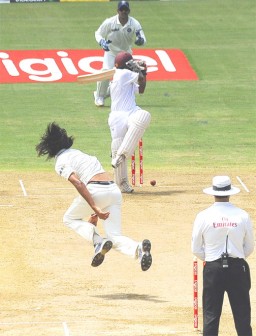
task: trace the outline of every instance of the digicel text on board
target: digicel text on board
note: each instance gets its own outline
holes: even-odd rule
[[[103,61],[103,50],[0,50],[0,83],[37,83],[75,82],[77,76],[96,72],[101,69]],[[136,49],[133,53],[134,59],[141,59],[145,61],[148,67],[148,73],[147,80],[156,81],[187,80],[197,80],[198,78],[185,55],[181,50],[175,49]]]

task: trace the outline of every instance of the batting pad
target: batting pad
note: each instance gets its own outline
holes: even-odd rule
[[[128,130],[117,152],[117,155],[125,155],[125,157],[130,157],[134,152],[139,141],[142,137],[146,129],[149,125],[151,120],[151,116],[150,113],[144,110],[139,110],[130,116],[128,123]]]
[[[126,159],[124,159],[119,166],[115,169],[114,170],[114,179],[117,185],[120,187],[121,183],[125,180],[126,181],[128,181],[128,177],[127,164]],[[111,145],[112,155],[112,159],[116,157],[117,153],[118,150],[121,144],[122,144],[123,138],[116,138],[118,139],[113,139]]]
[[[124,158],[118,167],[114,169],[114,179],[116,183],[120,188],[121,185],[123,181],[124,183],[124,181],[128,183],[128,173],[127,164],[127,160],[128,159]]]

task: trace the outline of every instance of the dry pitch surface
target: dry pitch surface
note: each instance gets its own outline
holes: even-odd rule
[[[146,172],[144,187],[137,187],[134,195],[124,195],[123,208],[123,234],[138,240],[149,238],[152,242],[153,265],[149,271],[142,272],[137,262],[112,250],[107,256],[104,263],[99,268],[92,268],[90,264],[93,253],[92,246],[62,224],[62,217],[66,209],[77,194],[70,184],[53,173],[0,173],[1,180],[0,199],[0,222],[1,226],[0,247],[0,281],[1,305],[0,336],[113,336],[117,335],[132,336],[194,335],[193,326],[193,298],[192,255],[190,249],[191,229],[196,213],[212,203],[213,197],[202,194],[201,189],[210,184],[211,178],[217,173],[208,171],[199,174],[171,173],[154,173]],[[256,180],[255,173],[239,175],[249,191],[248,193],[236,178],[236,172],[231,176],[233,183],[241,188],[241,194],[230,199],[233,203],[247,210],[256,224]],[[251,293],[253,330],[256,330],[256,251],[248,260],[251,267],[252,287]],[[226,296],[221,323],[221,336],[236,335],[227,298]],[[202,266],[200,261],[199,266],[199,295],[201,295],[201,276]],[[153,178],[157,180],[157,185],[153,188],[148,182]],[[202,327],[201,308],[198,327]],[[98,226],[102,234],[102,228],[99,222]],[[21,180],[25,190],[21,190]]]

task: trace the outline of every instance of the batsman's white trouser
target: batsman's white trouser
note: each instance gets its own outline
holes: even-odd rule
[[[121,125],[122,121],[121,117],[115,124],[112,120],[112,125],[110,125],[112,139],[115,139],[117,135],[120,137],[124,136],[121,144],[117,151],[117,155],[125,155],[125,157],[130,157],[134,152],[139,141],[142,137],[146,129],[149,125],[151,120],[151,116],[149,112],[141,109],[140,109],[130,115],[127,119],[125,117],[123,120],[123,125]]]
[[[96,96],[105,98],[109,96],[109,80],[105,80],[103,81],[97,82]],[[103,63],[102,71],[103,70],[113,69],[115,65],[115,55],[110,52],[104,52]]]
[[[139,242],[135,241],[128,237],[122,235],[121,230],[121,211],[122,197],[121,192],[117,185],[115,183],[108,185],[92,184],[88,184],[87,187],[93,198],[97,206],[98,206],[105,212],[109,211],[110,215],[103,223],[104,230],[107,238],[113,242],[113,248],[124,254],[135,258],[137,257],[136,253]],[[64,215],[63,221],[68,227],[72,229],[84,238],[92,242],[93,235],[95,231],[98,233],[94,225],[84,220],[84,218],[89,218],[92,212],[92,210],[88,203],[80,195],[76,197],[71,205]]]

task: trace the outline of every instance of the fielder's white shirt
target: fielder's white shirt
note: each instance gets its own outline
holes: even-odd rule
[[[73,149],[64,149],[57,154],[55,158],[56,162],[55,163],[55,170],[57,174],[67,179],[69,178],[72,173],[75,173],[81,181],[85,184],[87,184],[91,178],[97,174],[105,172],[97,158],[84,153],[79,150]]]
[[[144,39],[144,45],[146,42],[146,38],[140,23],[135,18],[128,16],[128,21],[123,27],[119,20],[118,15],[115,16],[108,18],[103,22],[95,33],[95,38],[98,43],[103,39],[113,41],[109,45],[110,52],[115,55],[121,51],[126,51],[132,53],[131,47],[134,42],[136,38],[135,32],[140,30],[140,34]]]
[[[254,242],[253,229],[251,220],[247,212],[235,206],[229,202],[215,202],[212,206],[200,212],[196,217],[193,228],[192,237],[192,251],[195,256],[204,261],[212,261],[220,258],[222,253],[226,251],[226,239],[228,235],[227,250],[230,257],[237,258],[246,258],[253,252],[255,243]]]

